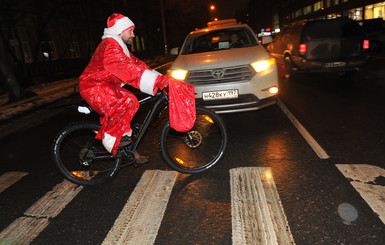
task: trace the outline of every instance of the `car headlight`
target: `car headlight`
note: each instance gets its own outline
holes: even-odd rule
[[[273,86],[268,89],[269,93],[273,95],[278,93],[278,87],[274,86]]]
[[[274,95],[278,94],[279,90],[277,86],[273,86],[266,88],[261,91],[267,91],[270,95]]]
[[[171,77],[173,77],[175,79],[180,80],[184,80],[186,78],[188,71],[186,70],[171,70],[170,73]]]
[[[256,72],[260,72],[268,69],[273,65],[275,64],[275,59],[273,58],[269,59],[268,59],[255,62],[251,64],[253,68]]]

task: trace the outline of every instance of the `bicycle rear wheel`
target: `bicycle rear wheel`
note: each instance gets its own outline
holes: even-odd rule
[[[94,122],[80,121],[69,125],[62,130],[55,139],[53,144],[52,153],[55,166],[60,174],[71,182],[82,185],[95,185],[103,183],[112,178],[117,174],[122,158],[120,154],[116,157],[106,151],[102,144],[101,140],[94,139],[100,127],[100,125]]]
[[[163,127],[160,137],[160,143],[161,153],[163,158],[171,168],[180,172],[189,174],[202,172],[208,169],[220,161],[224,156],[227,145],[227,134],[224,123],[220,117],[212,111],[204,108],[196,108],[196,121],[192,129],[187,132],[179,132],[172,129],[168,120]]]

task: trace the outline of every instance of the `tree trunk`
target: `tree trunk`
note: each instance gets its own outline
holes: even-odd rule
[[[14,73],[11,67],[8,62],[9,62],[4,55],[6,53],[2,52],[3,55],[0,55],[0,79],[1,83],[3,83],[9,95],[9,102],[15,101],[21,99],[23,95],[23,88],[21,87],[19,82],[14,74]]]

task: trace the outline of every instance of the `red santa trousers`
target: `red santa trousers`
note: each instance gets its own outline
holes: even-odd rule
[[[98,139],[103,139],[106,133],[116,138],[111,154],[116,155],[117,148],[120,142],[122,135],[131,131],[130,123],[139,107],[139,103],[135,95],[123,88],[117,86],[108,82],[101,82],[96,86],[80,91],[81,95],[98,114],[102,115],[100,122],[102,126],[96,137]]]

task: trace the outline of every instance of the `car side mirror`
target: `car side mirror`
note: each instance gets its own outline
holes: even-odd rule
[[[172,48],[170,52],[171,55],[178,55],[179,53],[179,47],[175,47],[177,48]]]
[[[273,42],[273,38],[270,36],[263,36],[262,39],[262,44],[265,45],[270,43]]]

